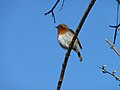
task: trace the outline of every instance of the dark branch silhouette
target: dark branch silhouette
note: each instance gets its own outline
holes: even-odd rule
[[[54,5],[49,11],[44,14],[46,15],[52,13],[52,17],[54,18],[54,24],[56,22],[55,17],[54,10],[57,5],[58,4],[60,0],[57,0],[57,1]]]
[[[108,27],[117,28],[117,30],[120,25],[119,23],[117,26],[108,25],[110,26]]]
[[[117,34],[118,28],[120,25],[119,23],[118,25],[119,14],[119,10],[120,0],[116,0],[117,2],[117,11],[116,22],[116,26],[111,26],[110,24],[110,27],[115,28],[114,38],[113,43],[114,45],[115,43]]]
[[[120,24],[119,24],[116,26],[109,25],[109,27],[114,28],[115,28],[115,31],[113,44],[115,44],[117,33],[118,27],[119,29]]]
[[[115,0],[119,3],[117,4],[120,4],[120,0]]]
[[[57,90],[60,90],[64,76],[65,71],[66,67],[70,54],[71,51],[74,43],[79,33],[86,18],[91,9],[94,4],[96,0],[91,0],[91,1],[83,16],[76,30],[76,32],[69,46],[69,48],[65,56],[64,61],[62,65],[62,69],[60,75],[57,87]]]
[[[106,65],[101,66],[103,67],[98,67],[103,70],[101,71],[105,74],[106,73],[114,77],[116,80],[120,82],[120,81],[119,77],[115,75],[116,71],[117,70],[113,70],[113,72],[110,72],[105,69],[106,67]],[[120,84],[119,85],[120,87]]]
[[[62,6],[61,7],[59,11],[62,10],[62,9],[64,5],[65,0],[63,0]]]

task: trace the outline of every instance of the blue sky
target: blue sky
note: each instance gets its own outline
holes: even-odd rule
[[[71,29],[75,30],[84,12],[90,1],[91,0],[75,0],[77,1],[70,0],[66,0],[63,8],[60,12],[59,10],[61,7],[62,2],[61,1],[54,11],[56,18],[56,23],[53,23],[53,19],[50,14],[45,17],[44,13],[51,9],[56,0],[0,0],[0,43],[1,41],[0,48],[0,90],[55,90],[56,88],[63,61],[66,51],[61,48],[58,43],[57,38],[57,29],[54,27],[60,23],[64,23],[68,25]],[[119,84],[114,78],[109,75],[102,73],[98,66],[107,65],[106,69],[110,71],[117,70],[116,76],[120,76],[120,69],[119,67],[120,63],[120,59],[117,55],[109,46],[104,39],[106,38],[112,42],[113,40],[114,29],[110,28],[109,25],[115,25],[116,21],[116,0],[97,0],[94,6],[90,12],[83,26],[81,31],[78,36],[81,42],[83,48],[81,52],[84,61],[80,63],[78,58],[76,54],[72,50],[66,70],[64,79],[61,90],[74,90],[72,89],[81,90],[81,89],[88,90],[119,90],[120,88],[118,85]],[[118,32],[117,39],[115,46],[120,52],[120,46],[119,48],[120,40],[120,32]]]

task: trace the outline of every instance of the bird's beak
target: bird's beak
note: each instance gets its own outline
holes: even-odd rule
[[[58,29],[58,26],[56,26],[54,27]]]

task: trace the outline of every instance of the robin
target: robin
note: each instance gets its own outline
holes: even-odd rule
[[[75,33],[75,32],[66,25],[64,24],[60,24],[57,26],[56,27],[58,30],[58,34],[57,38],[59,43],[62,48],[67,49],[69,48],[69,44],[70,44]],[[78,45],[79,46],[81,50],[82,48],[82,47],[78,38],[75,40],[75,41],[72,49],[76,52],[80,60],[81,61],[82,61],[82,57],[78,49]]]

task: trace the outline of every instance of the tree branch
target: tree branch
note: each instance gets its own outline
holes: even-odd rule
[[[120,25],[119,23],[117,26],[108,25],[110,26],[108,27],[117,28],[117,30]]]
[[[64,61],[62,65],[62,69],[60,75],[57,87],[57,90],[60,90],[64,76],[65,71],[66,67],[70,54],[71,51],[74,43],[77,37],[77,36],[79,33],[86,18],[91,9],[94,4],[96,0],[91,0],[91,1],[83,16],[76,30],[76,32],[69,46],[69,48],[65,56]]]
[[[116,26],[109,25],[109,27],[115,28],[115,31],[113,44],[115,44],[117,33],[118,27],[119,29],[120,24],[119,24]]]
[[[117,34],[118,28],[120,25],[119,23],[118,25],[119,15],[119,8],[120,0],[116,0],[117,2],[117,11],[116,22],[116,26],[111,26],[110,24],[110,27],[115,28],[114,38],[113,43],[114,45],[115,43]]]
[[[120,4],[120,0],[115,0],[119,3],[117,4]]]
[[[115,45],[111,44],[109,40],[105,39],[105,40],[111,47],[117,54],[120,58],[120,53],[118,51],[114,46]]]
[[[62,10],[62,9],[64,5],[65,0],[63,0],[62,5],[59,11]]]
[[[54,10],[57,5],[58,4],[60,0],[57,0],[57,1],[54,5],[49,11],[45,13],[45,16],[48,14],[52,13],[52,17],[54,18],[54,24],[55,22],[55,17]]]
[[[104,68],[106,68],[106,65],[101,66],[103,67],[98,67],[103,70],[101,71],[105,74],[106,73],[112,76],[118,81],[120,82],[120,81],[119,77],[115,75],[116,71],[117,70],[113,70],[113,72],[112,73],[108,71]],[[120,84],[119,85],[120,87]]]

